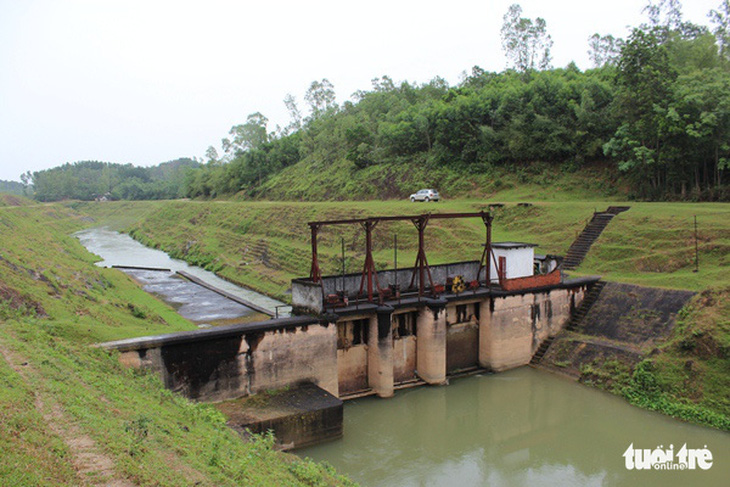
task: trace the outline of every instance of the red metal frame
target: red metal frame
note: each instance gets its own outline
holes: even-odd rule
[[[491,287],[491,263],[490,256],[493,261],[494,259],[494,254],[491,245],[491,226],[493,218],[489,212],[482,212],[482,219],[486,228],[485,247],[480,260],[480,266],[477,272],[476,279],[477,283],[482,270],[486,267],[486,275],[485,279],[487,287]]]
[[[310,222],[309,224],[311,231],[312,262],[311,263],[310,274],[310,278],[314,283],[318,283],[321,278],[321,274],[318,262],[317,241],[318,232],[322,225],[316,222]]]
[[[418,252],[411,280],[410,287],[413,287],[417,274],[419,279],[419,296],[423,296],[425,289],[425,277],[427,276],[431,288],[434,293],[437,287],[433,282],[425,251],[425,229],[430,219],[448,219],[480,217],[486,226],[486,239],[485,248],[480,261],[480,267],[477,274],[477,282],[482,269],[486,266],[487,272],[486,278],[487,286],[490,286],[490,277],[491,267],[490,258],[495,259],[491,246],[491,226],[493,218],[489,212],[482,211],[470,213],[444,213],[413,215],[387,216],[364,218],[308,222],[311,232],[312,260],[309,279],[318,284],[321,280],[321,273],[318,261],[317,242],[318,233],[323,225],[361,224],[366,233],[366,257],[362,275],[359,294],[362,295],[366,282],[368,299],[373,302],[373,281],[379,296],[382,292],[377,279],[377,274],[372,253],[372,231],[380,221],[411,221],[416,227],[418,231]]]
[[[426,214],[413,219],[412,222],[416,227],[418,231],[418,251],[410,283],[409,288],[413,287],[416,276],[418,274],[419,282],[419,296],[423,296],[425,286],[424,273],[427,273],[429,282],[432,290],[435,290],[435,288],[428,264],[425,252],[425,245],[424,232],[429,220],[430,215]]]
[[[378,220],[368,220],[361,223],[366,232],[366,257],[358,296],[362,295],[365,282],[367,279],[367,292],[369,301],[373,301],[373,279],[374,281],[379,295],[382,292],[378,282],[377,273],[375,269],[374,260],[372,256],[372,231],[378,223]]]

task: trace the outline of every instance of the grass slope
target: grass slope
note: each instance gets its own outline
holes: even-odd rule
[[[95,259],[69,233],[91,222],[68,207],[43,205],[0,209],[0,233],[4,245],[0,252],[0,447],[0,482],[4,485],[85,485],[111,482],[115,485],[332,485],[349,484],[328,468],[271,450],[271,438],[254,438],[246,443],[225,425],[225,418],[212,407],[191,402],[165,389],[157,377],[122,367],[115,356],[89,345],[100,341],[190,329],[195,326],[140,289],[124,273],[91,265]]]
[[[610,353],[611,349],[606,349],[608,353],[580,366],[580,380],[624,397],[633,404],[685,420],[730,431],[730,336],[730,287],[718,290],[708,290],[697,295],[684,307],[670,336],[657,347],[651,346],[637,351],[644,359],[637,363],[632,360],[622,360],[619,354]],[[566,339],[583,338],[573,334],[568,334]],[[558,367],[568,365],[555,363]]]
[[[353,162],[342,158],[331,165],[308,158],[274,175],[254,192],[257,197],[269,200],[303,200],[308,201],[404,199],[419,189],[434,187],[446,198],[482,198],[487,197],[540,199],[545,200],[589,200],[599,195],[603,199],[619,199],[627,193],[629,187],[617,181],[615,172],[599,164],[593,164],[575,171],[567,166],[561,169],[547,164],[535,163],[521,165],[481,167],[477,170],[457,169],[416,162],[384,163],[359,169]]]

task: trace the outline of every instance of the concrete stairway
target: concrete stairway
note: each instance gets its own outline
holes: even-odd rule
[[[572,315],[570,320],[564,329],[570,331],[575,331],[580,325],[590,309],[597,300],[602,290],[606,285],[606,281],[598,281],[590,287],[579,307],[575,311]],[[530,361],[530,365],[538,365],[553,342],[556,336],[550,336],[541,343]]]
[[[606,211],[606,213],[610,213],[614,215],[616,215],[622,212],[628,211],[631,207],[629,206],[610,206]]]
[[[630,207],[611,206],[604,212],[598,212],[594,213],[593,217],[581,233],[571,245],[565,256],[562,266],[562,270],[573,270],[578,267],[585,257],[592,245],[615,215],[624,211],[627,211]]]
[[[597,300],[602,290],[607,285],[605,281],[600,280],[591,286],[580,305],[572,315],[570,320],[566,326],[565,329],[569,331],[574,331],[578,329],[590,309]]]
[[[539,364],[545,354],[554,340],[556,336],[550,336],[542,342],[538,348],[530,361],[530,365],[535,365]]]

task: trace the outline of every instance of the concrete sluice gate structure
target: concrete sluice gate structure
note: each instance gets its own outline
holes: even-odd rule
[[[482,369],[497,372],[528,364],[542,342],[562,330],[582,301],[586,291],[598,278],[566,279],[553,283],[551,273],[535,276],[520,275],[511,279],[518,281],[533,278],[536,286],[507,290],[497,285],[488,287],[484,284],[458,292],[453,288],[458,276],[476,276],[481,265],[478,261],[429,266],[433,281],[453,284],[441,286],[442,292],[436,297],[427,297],[415,291],[398,293],[377,303],[344,299],[334,302],[333,296],[357,295],[362,275],[324,276],[318,285],[310,279],[295,279],[292,284],[292,303],[298,313],[318,314],[332,327],[330,340],[336,345],[336,357],[331,355],[328,368],[336,370],[337,383],[324,388],[341,398],[356,397],[368,394],[389,397],[399,388],[420,384],[440,385],[447,383],[448,377]],[[399,282],[408,282],[414,269],[377,272],[378,283],[395,282],[397,273]],[[530,252],[529,269],[534,269]],[[535,266],[552,265],[537,261]]]
[[[425,294],[416,287],[373,300],[357,299],[364,274],[321,276],[315,284],[311,277],[292,280],[292,303],[297,315],[286,318],[109,342],[101,346],[119,351],[121,362],[127,365],[156,371],[169,389],[199,401],[221,401],[311,382],[336,397],[345,399],[370,394],[388,398],[399,388],[422,384],[445,384],[449,376],[482,369],[497,372],[528,364],[543,340],[558,333],[581,302],[587,289],[599,278],[562,279],[556,260],[550,257],[534,260],[532,245],[513,243],[494,244],[495,251],[502,248],[499,271],[491,273],[488,287],[485,281],[463,285],[484,270],[481,261],[470,261],[428,267],[435,289],[425,287]],[[419,268],[376,272],[377,283],[407,282]],[[532,275],[532,269],[542,269],[546,274]],[[342,296],[334,301],[332,295]]]

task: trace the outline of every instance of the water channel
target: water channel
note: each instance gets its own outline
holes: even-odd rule
[[[398,391],[393,399],[363,398],[345,403],[343,439],[295,452],[300,455],[328,462],[364,486],[540,486],[730,486],[730,434],[681,422],[662,415],[632,406],[620,398],[543,371],[525,367],[503,373],[479,375],[452,380],[447,387],[422,387]],[[130,237],[104,228],[96,228],[75,234],[86,248],[103,258],[102,266],[118,265],[159,267],[185,271],[242,298],[271,309],[282,303],[229,283],[208,272],[171,258],[161,251],[147,248]],[[689,449],[708,449],[714,458],[710,470],[627,470],[623,454],[632,443],[638,449],[672,448],[677,453],[685,443]]]
[[[619,485],[656,486],[727,486],[730,478],[730,434],[685,423],[629,405],[623,399],[543,371],[523,367],[508,372],[473,376],[454,380],[447,387],[423,387],[398,391],[393,399],[366,398],[349,401],[345,404],[344,439],[295,452],[300,455],[327,462],[365,486],[588,486]],[[660,446],[666,449],[673,445],[675,453],[686,443],[688,448],[708,448],[714,457],[713,465],[709,470],[661,471],[627,471],[623,454],[632,443],[637,448],[653,450]]]
[[[169,269],[173,272],[182,271],[194,276],[215,287],[268,310],[274,313],[277,307],[284,306],[284,303],[254,291],[237,286],[200,267],[192,266],[183,261],[170,258],[165,252],[147,247],[126,234],[120,233],[104,227],[98,227],[77,232],[75,235],[86,249],[104,259],[96,264],[101,267],[122,266],[160,268]],[[184,303],[196,303],[200,309],[196,313],[189,304],[181,306],[178,310],[186,317],[196,322],[205,321],[207,310],[202,310],[203,306],[209,309],[218,319],[227,317],[230,309],[231,315],[235,314],[236,305],[202,288],[196,291],[192,300],[188,299],[191,293],[189,286],[183,286],[183,281],[175,283],[169,274],[144,271],[130,271],[130,275],[143,284],[148,291],[159,295],[168,301]],[[288,312],[289,307],[280,308],[280,314]]]

